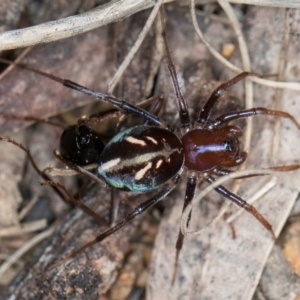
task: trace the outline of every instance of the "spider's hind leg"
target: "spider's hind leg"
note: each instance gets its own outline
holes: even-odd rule
[[[169,194],[176,186],[180,179],[180,175],[176,175],[173,179],[169,180],[159,191],[158,193],[146,201],[137,206],[134,210],[130,213],[121,221],[114,226],[103,233],[99,235],[91,241],[79,248],[63,259],[59,261],[50,267],[50,271],[51,270],[64,263],[91,246],[96,244],[102,241],[123,227],[133,219],[139,215]]]
[[[191,202],[194,197],[196,188],[196,182],[197,182],[196,178],[192,177],[190,179],[189,177],[186,187],[186,191],[184,200],[183,211],[182,209],[183,213],[189,203]],[[184,235],[182,233],[180,229],[179,232],[176,244],[176,248],[175,263],[174,267],[172,280],[172,284],[174,284],[175,280],[177,274],[178,266],[179,255],[182,248],[184,239]],[[190,214],[187,221],[187,226],[190,221],[191,217],[191,214]]]

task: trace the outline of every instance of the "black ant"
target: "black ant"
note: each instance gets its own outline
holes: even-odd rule
[[[183,211],[194,197],[198,176],[209,183],[213,183],[216,176],[221,176],[231,172],[230,168],[238,166],[246,160],[247,153],[240,150],[241,129],[237,126],[227,125],[228,122],[260,114],[277,116],[290,119],[300,130],[300,125],[289,113],[259,107],[235,112],[226,113],[213,120],[210,117],[213,108],[223,92],[248,76],[256,76],[257,74],[246,72],[242,73],[215,89],[199,113],[197,121],[192,125],[186,103],[182,95],[178,82],[174,65],[171,57],[165,32],[163,28],[163,37],[167,55],[168,65],[175,91],[180,117],[181,129],[176,133],[156,116],[123,100],[94,91],[69,80],[60,78],[19,64],[18,65],[62,84],[67,87],[92,96],[111,104],[127,113],[140,115],[154,125],[142,125],[126,129],[114,136],[106,146],[100,145],[101,150],[97,151],[97,143],[98,139],[93,131],[83,125],[78,124],[68,129],[73,140],[78,138],[85,145],[89,137],[96,142],[91,144],[87,143],[88,154],[84,157],[81,152],[73,158],[74,149],[79,145],[70,148],[62,146],[60,150],[63,159],[69,162],[71,166],[80,171],[82,163],[98,161],[98,175],[103,184],[121,190],[137,193],[144,193],[158,189],[157,193],[152,197],[139,205],[120,222],[51,267],[53,268],[72,258],[90,246],[102,241],[114,233],[137,216],[162,199],[173,190],[186,172],[188,176]],[[271,224],[250,204],[224,187],[220,186],[215,189],[219,194],[232,201],[250,213],[275,237]],[[179,232],[176,248],[176,263],[183,244],[183,234]],[[281,171],[290,171],[296,169],[300,165],[293,165],[275,168]],[[64,133],[62,137],[61,146],[68,134]],[[64,153],[65,150],[71,150],[69,154]]]

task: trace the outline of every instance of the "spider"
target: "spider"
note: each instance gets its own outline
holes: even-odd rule
[[[240,139],[242,135],[242,131],[239,127],[227,124],[232,121],[260,114],[288,118],[300,129],[300,125],[293,116],[286,112],[260,107],[227,113],[222,115],[215,119],[210,118],[212,110],[222,93],[235,84],[248,76],[258,76],[254,73],[243,72],[215,89],[200,111],[196,122],[192,124],[185,100],[182,95],[177,78],[175,67],[172,60],[166,36],[164,28],[162,33],[166,50],[168,65],[179,109],[179,116],[181,127],[176,133],[169,126],[153,115],[125,101],[90,90],[78,84],[68,80],[64,80],[42,72],[39,73],[61,83],[67,87],[83,92],[131,113],[140,115],[157,126],[143,125],[129,128],[119,133],[110,140],[101,153],[97,176],[109,186],[117,189],[135,193],[144,193],[159,190],[154,196],[139,205],[120,222],[71,254],[53,266],[53,268],[68,260],[89,247],[102,241],[169,194],[176,186],[183,176],[183,172],[188,174],[183,210],[188,205],[195,195],[197,180],[200,176],[209,183],[215,182],[214,176],[221,176],[231,172],[230,168],[240,165],[247,159],[247,153],[240,150]],[[275,237],[271,224],[250,204],[224,187],[219,185],[215,191],[244,209],[251,214]],[[183,244],[184,237],[180,231],[176,244],[176,263]],[[294,170],[298,165],[279,167],[272,167],[276,170],[283,171]]]
[[[127,113],[139,115],[154,125],[142,125],[129,128],[115,135],[104,148],[99,151],[97,172],[100,181],[105,185],[121,190],[137,193],[144,193],[157,190],[155,195],[139,205],[120,222],[51,267],[53,268],[68,260],[87,248],[103,240],[121,228],[137,216],[162,199],[174,189],[185,173],[188,174],[183,210],[194,197],[198,176],[209,183],[215,182],[215,176],[221,176],[230,172],[230,168],[235,167],[243,163],[247,157],[247,153],[240,150],[240,139],[242,135],[242,131],[238,126],[228,125],[228,122],[253,116],[259,114],[276,116],[290,119],[300,129],[299,123],[288,113],[260,107],[223,114],[215,119],[211,119],[211,112],[222,93],[233,85],[247,77],[256,74],[247,72],[243,72],[215,89],[199,113],[196,122],[192,124],[185,100],[182,95],[169,49],[165,31],[163,29],[163,37],[167,56],[168,66],[173,84],[179,110],[180,130],[175,131],[156,116],[136,106],[115,97],[91,90],[72,81],[23,66],[19,65],[62,84],[67,87],[97,98],[102,101],[111,104]],[[215,189],[219,194],[232,201],[250,213],[275,237],[271,224],[250,204],[224,187],[220,186]],[[179,254],[183,244],[183,236],[180,231],[176,244],[176,261],[178,261]],[[62,154],[64,159],[70,160],[74,168],[81,171],[80,163]],[[287,166],[277,168],[281,171],[293,170],[295,166]]]

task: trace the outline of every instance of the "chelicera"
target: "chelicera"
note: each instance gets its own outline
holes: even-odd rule
[[[62,84],[67,87],[92,96],[111,104],[127,113],[142,116],[153,125],[142,125],[129,128],[117,134],[104,146],[94,131],[87,126],[79,124],[67,129],[62,136],[60,150],[62,158],[74,164],[75,168],[86,163],[98,163],[97,173],[100,180],[106,185],[121,190],[137,193],[143,193],[158,190],[151,198],[139,205],[121,221],[53,266],[54,267],[68,260],[90,246],[102,241],[159,201],[161,200],[174,189],[185,173],[187,173],[187,182],[183,210],[194,197],[198,178],[211,183],[215,181],[215,176],[221,176],[230,172],[230,168],[238,166],[246,160],[247,153],[241,151],[240,146],[241,128],[227,124],[231,121],[251,117],[258,114],[276,116],[290,119],[300,129],[299,123],[288,113],[260,107],[223,114],[215,119],[211,119],[211,112],[222,93],[236,83],[247,77],[255,74],[243,72],[215,89],[201,110],[195,123],[191,122],[186,102],[182,95],[176,75],[176,71],[169,50],[165,33],[163,29],[163,35],[168,61],[168,65],[175,91],[179,112],[181,128],[175,132],[156,116],[139,107],[109,95],[94,91],[69,80],[59,78],[53,75],[25,67],[26,68]],[[250,213],[274,236],[271,224],[251,205],[241,198],[222,186],[218,186],[215,191],[226,198],[232,201]],[[183,244],[183,236],[180,231],[176,246],[176,261]],[[284,166],[277,169],[281,171],[292,171],[296,166]],[[64,143],[70,139],[73,146],[69,147],[69,143]],[[83,147],[87,150],[82,152]]]

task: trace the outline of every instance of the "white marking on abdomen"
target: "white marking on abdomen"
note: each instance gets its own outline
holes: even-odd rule
[[[168,162],[170,162],[170,155],[171,155],[176,152],[180,153],[182,151],[178,149],[174,149],[169,152],[165,151],[165,150],[153,152],[146,153],[141,155],[126,159],[122,159],[122,160],[119,158],[109,161],[101,166],[99,168],[99,173],[102,168],[102,166],[108,164],[108,166],[106,169],[110,168],[108,172],[117,172],[125,167],[137,167],[142,164],[144,164],[150,162],[157,157],[163,157],[162,161],[164,160]]]
[[[163,162],[164,161],[160,159],[157,163],[156,165],[156,169],[158,169],[161,165]]]
[[[147,136],[145,137],[156,145],[158,144],[158,143],[154,138]]]
[[[137,172],[135,176],[135,180],[138,181],[136,180],[141,180],[149,169],[151,169],[152,166],[152,162],[149,162],[145,167]]]
[[[134,138],[134,137],[129,136],[125,138],[126,141],[132,144],[137,144],[142,146],[146,146],[146,145],[145,141]]]
[[[119,158],[115,158],[117,159],[114,159],[102,164],[102,165],[98,168],[103,170],[106,171],[114,167],[120,163],[121,161],[121,159]]]

